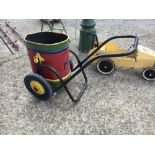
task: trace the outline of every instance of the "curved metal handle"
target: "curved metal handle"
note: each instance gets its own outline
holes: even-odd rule
[[[88,57],[81,62],[84,63],[83,66],[84,68],[94,61],[101,58],[114,57],[128,56],[128,55],[132,54],[137,51],[137,49],[139,38],[137,36],[131,35],[127,35],[123,36],[118,36],[112,37],[103,42],[100,46],[95,49],[89,56],[88,54]],[[115,39],[119,39],[117,38],[134,38],[135,40],[133,46],[133,48],[128,50],[127,52],[113,53],[104,54],[98,55],[93,58],[89,60],[88,59],[93,55],[102,47],[108,42]]]
[[[92,52],[93,54],[97,52],[95,51],[97,51],[107,43],[111,41],[112,40],[123,38],[130,38],[135,39],[133,46],[133,48],[130,52],[132,53],[133,52],[137,49],[139,39],[138,36],[132,35],[125,35],[121,36],[115,36],[110,38],[106,40],[93,51],[95,52]],[[92,55],[91,53],[90,55]],[[128,53],[128,55],[129,55],[129,54]]]
[[[139,37],[137,36],[135,36],[135,41],[133,45],[133,47],[137,49],[137,48],[139,41]]]
[[[83,68],[87,67],[88,65],[94,61],[103,57],[115,57],[126,56],[134,53],[135,52],[136,52],[138,44],[139,39],[138,36],[132,35],[125,35],[121,36],[116,36],[109,38],[106,40],[101,44],[90,54],[83,60],[82,60],[80,65],[84,65]],[[102,54],[97,56],[90,60],[89,60],[91,56],[92,56],[102,47],[107,43],[111,41],[112,40],[119,39],[122,38],[131,38],[135,39],[133,46],[133,48],[129,50],[128,51],[128,52],[113,53],[109,54]],[[73,69],[75,70],[79,68],[79,64]]]

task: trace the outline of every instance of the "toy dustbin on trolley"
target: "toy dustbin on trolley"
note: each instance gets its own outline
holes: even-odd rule
[[[69,50],[69,39],[67,35],[61,33],[49,32],[40,32],[38,33],[30,34],[26,36],[25,40],[27,49],[28,50],[28,54],[30,61],[33,73],[32,73],[28,75],[24,78],[24,82],[26,87],[32,95],[42,100],[46,100],[49,99],[50,95],[52,94],[53,90],[56,90],[61,84],[59,79],[55,73],[48,69],[48,67],[50,67],[59,73],[60,77],[64,80],[66,80],[70,77],[71,73],[70,65]]]

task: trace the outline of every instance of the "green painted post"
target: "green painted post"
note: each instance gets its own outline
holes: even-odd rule
[[[93,35],[89,35],[89,33],[94,34],[96,34],[95,26],[96,24],[94,20],[92,19],[83,19],[80,25],[81,25],[80,33],[79,46],[79,50],[83,52],[89,52],[89,51],[92,47],[92,45],[93,41],[95,42],[95,39],[93,40]]]

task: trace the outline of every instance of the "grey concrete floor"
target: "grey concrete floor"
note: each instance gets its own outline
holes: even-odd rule
[[[12,56],[2,42],[0,40],[0,134],[118,134],[155,134],[155,82],[151,82],[145,81],[142,77],[142,70],[133,70],[117,68],[113,74],[108,76],[103,76],[96,71],[96,67],[92,65],[85,69],[88,77],[89,84],[88,87],[80,101],[76,106],[72,106],[73,104],[63,89],[59,91],[56,95],[52,96],[49,101],[44,102],[38,100],[31,96],[24,86],[23,79],[25,75],[31,73],[31,69],[26,49],[23,43],[18,40],[20,47],[19,51],[15,51],[15,55]],[[102,41],[110,36],[128,34],[137,34],[140,38],[140,44],[155,49],[155,20],[96,20],[96,27],[100,41]],[[71,40],[70,48],[76,52],[82,60],[87,55],[79,52],[77,48],[78,44],[80,24],[80,20],[69,20],[63,20],[69,36]],[[18,31],[24,36],[29,33],[40,31],[41,24],[40,24],[39,20],[7,20],[14,26],[16,26]],[[76,79],[69,83],[69,87],[75,96],[80,89],[83,80],[80,74]],[[7,29],[4,25],[5,20],[0,20],[0,22],[5,29]],[[9,31],[9,32],[13,39],[15,36]]]

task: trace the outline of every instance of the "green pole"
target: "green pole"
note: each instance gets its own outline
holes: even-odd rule
[[[95,41],[94,36],[89,34],[95,34],[96,36],[95,24],[96,26],[95,20],[91,19],[83,19],[80,25],[81,25],[80,33],[79,46],[79,50],[83,52],[87,52],[85,53],[89,52],[92,47],[92,43],[96,42]]]

